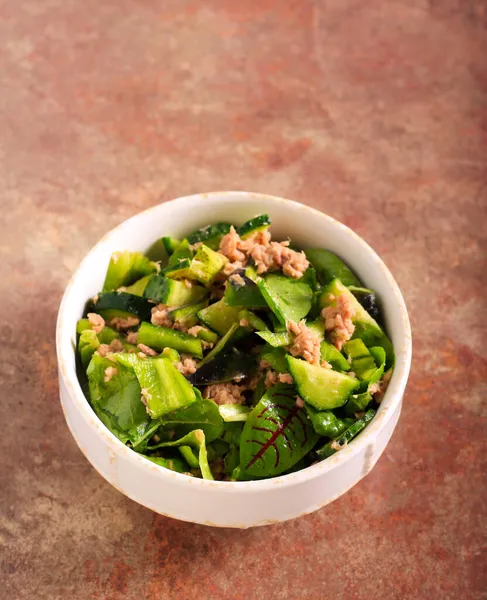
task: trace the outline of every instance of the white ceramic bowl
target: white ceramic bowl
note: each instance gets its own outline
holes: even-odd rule
[[[398,421],[411,361],[411,334],[406,306],[395,280],[376,253],[354,232],[325,214],[298,203],[267,195],[239,192],[218,192],[185,197],[153,207],[129,219],[109,233],[89,252],[67,286],[59,311],[56,336],[61,401],[67,423],[79,447],[98,472],[118,490],[137,502],[161,514],[188,521],[215,526],[243,528],[288,520],[314,511],[342,495],[370,471],[384,450]],[[377,415],[364,431],[345,448],[326,460],[298,472],[268,480],[244,482],[223,482],[203,480],[172,472],[150,462],[125,446],[99,421],[84,396],[76,375],[74,346],[76,322],[82,315],[86,300],[101,289],[111,253],[118,250],[147,250],[153,241],[165,234],[181,238],[191,230],[220,220],[240,223],[264,211],[271,216],[273,233],[276,239],[290,238],[303,247],[321,246],[339,254],[368,286],[376,290],[382,302],[387,329],[395,348],[396,364],[393,376]]]

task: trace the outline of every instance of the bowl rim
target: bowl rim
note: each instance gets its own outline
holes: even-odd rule
[[[200,486],[228,493],[256,493],[280,487],[290,487],[319,477],[344,465],[376,438],[395,414],[395,410],[402,399],[410,369],[412,354],[412,343],[410,322],[405,302],[399,287],[391,273],[380,257],[364,239],[347,226],[325,213],[300,202],[273,195],[237,190],[193,194],[158,203],[129,217],[105,234],[86,254],[72,275],[64,291],[59,307],[56,325],[56,349],[59,373],[68,393],[85,420],[105,442],[109,450],[128,459],[136,466],[163,479],[170,479],[182,486]],[[83,393],[75,369],[69,366],[63,355],[63,338],[73,335],[71,329],[76,323],[68,323],[64,315],[70,299],[71,291],[85,262],[121,229],[127,230],[133,221],[158,209],[162,205],[170,207],[189,202],[200,202],[231,195],[242,199],[250,197],[283,206],[294,206],[310,212],[318,218],[327,220],[332,227],[340,228],[358,244],[377,264],[384,274],[401,315],[401,348],[395,349],[396,357],[401,354],[402,361],[396,361],[392,377],[376,416],[363,432],[345,448],[326,459],[295,472],[268,479],[232,482],[200,479],[175,472],[151,462],[121,442],[97,417]],[[70,352],[74,351],[70,344]]]

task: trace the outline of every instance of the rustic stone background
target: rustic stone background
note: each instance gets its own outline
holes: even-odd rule
[[[103,600],[223,598],[236,599],[435,599],[478,600],[487,598],[486,551],[486,397],[487,37],[487,3],[481,0],[104,0],[8,0],[0,3],[0,368],[2,420],[0,467],[1,596],[10,599],[94,599]],[[159,517],[122,496],[93,470],[76,447],[63,420],[58,398],[54,338],[56,311],[67,279],[85,253],[104,233],[125,218],[163,199],[214,189],[245,189],[290,197],[319,208],[351,226],[380,252],[404,291],[414,330],[414,364],[400,423],[383,458],[369,476],[345,496],[314,514],[282,525],[248,531],[216,530]]]

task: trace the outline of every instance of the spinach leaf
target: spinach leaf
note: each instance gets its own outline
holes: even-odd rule
[[[206,447],[205,433],[200,429],[195,429],[178,440],[167,442],[163,442],[154,446],[147,448],[152,451],[161,448],[188,446],[197,450],[198,450],[198,457],[199,465],[203,479],[214,479],[209,466]]]
[[[131,371],[116,363],[95,353],[92,358],[88,367],[87,373],[91,403],[95,411],[104,424],[124,443],[129,442],[136,444],[144,435],[151,421],[141,400],[141,389],[136,377]],[[109,380],[105,381],[106,375],[105,370],[110,367],[116,368],[116,372]]]
[[[147,459],[159,465],[171,470],[181,473],[187,472],[188,468],[187,464],[183,459],[175,457],[176,458],[168,458],[153,456],[142,455]]]
[[[269,307],[284,326],[288,320],[297,322],[306,317],[311,308],[313,297],[313,291],[309,285],[298,280],[281,275],[271,274],[260,280],[258,284],[259,288]]]
[[[293,386],[282,384],[278,384],[267,391],[250,415],[244,427],[240,444],[240,469],[243,474],[257,477],[274,476],[288,470],[312,449],[319,437],[308,422],[306,411],[296,404],[296,392]]]
[[[186,435],[192,431],[198,429],[203,431],[207,442],[209,443],[220,437],[223,430],[223,421],[217,405],[211,400],[203,399],[195,387],[199,399],[194,403],[184,408],[174,411],[163,416],[161,420],[161,424],[163,431],[174,431],[174,437],[181,437]]]

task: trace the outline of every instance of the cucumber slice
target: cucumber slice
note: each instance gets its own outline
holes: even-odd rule
[[[209,247],[213,249],[218,249],[221,238],[230,231],[231,224],[226,222],[218,222],[218,223],[204,227],[194,231],[187,237],[190,244],[194,244],[200,242],[204,242]]]
[[[138,342],[146,345],[150,347],[161,351],[166,347],[173,348],[180,352],[190,354],[198,358],[202,358],[203,354],[202,349],[202,342],[197,338],[183,332],[167,328],[156,326],[145,322],[140,325],[138,336]]]
[[[337,348],[325,340],[320,344],[321,358],[322,361],[327,361],[332,367],[334,369],[338,371],[350,371],[350,365],[346,359]]]
[[[156,264],[152,262],[140,252],[133,252],[126,251],[122,252],[114,252],[111,257],[102,291],[107,292],[115,290],[122,286],[130,285],[142,277],[151,274],[157,270]]]
[[[173,252],[169,257],[168,266],[172,266],[176,264],[185,259],[191,260],[194,252],[190,249],[188,239],[183,239],[180,244],[176,246]]]
[[[250,327],[257,331],[269,331],[267,324],[259,317],[254,313],[246,309],[239,312],[240,321],[244,320],[248,321],[249,327]]]
[[[166,277],[175,278],[186,278],[196,280],[208,286],[212,284],[218,274],[228,261],[226,257],[214,251],[207,246],[201,245],[192,259],[183,259],[176,264],[164,269],[163,273]]]
[[[324,285],[335,279],[340,279],[345,286],[354,286],[361,287],[361,282],[346,264],[335,254],[328,250],[317,248],[315,249],[307,249],[305,252],[307,258],[316,270],[319,281]]]
[[[199,303],[192,304],[176,309],[170,312],[170,316],[173,320],[178,322],[188,329],[197,324],[199,320],[197,314],[201,310],[208,306],[208,301],[198,302]]]
[[[269,307],[284,326],[288,320],[298,322],[306,316],[311,308],[313,297],[313,293],[310,286],[300,281],[286,277],[282,275],[270,274],[260,280],[258,286]]]
[[[239,315],[242,307],[235,307],[227,306],[222,299],[219,301],[198,312],[198,318],[211,329],[222,335],[226,333],[234,323],[239,323],[240,319]]]
[[[229,345],[233,341],[234,335],[239,328],[240,327],[238,323],[234,323],[226,333],[200,363],[199,366],[200,367],[212,360]]]
[[[227,404],[219,405],[219,411],[221,416],[225,422],[244,422],[247,420],[252,408],[244,405]]]
[[[292,338],[291,334],[286,331],[278,332],[275,333],[267,331],[258,331],[257,334],[260,337],[265,341],[271,346],[275,348],[287,346],[292,343]]]
[[[258,216],[254,217],[246,222],[237,229],[237,232],[242,239],[246,239],[253,234],[259,231],[266,229],[270,226],[271,222],[269,215],[263,214]]]
[[[94,307],[94,311],[100,314],[105,320],[109,320],[117,316],[124,318],[128,316],[135,316],[145,321],[150,320],[152,304],[145,298],[124,292],[108,292],[106,293],[100,293],[97,301]]]
[[[333,279],[324,289],[320,299],[320,305],[322,308],[326,306],[334,306],[336,302],[335,298],[342,294],[346,294],[355,313],[352,319],[355,329],[352,339],[361,338],[367,348],[378,346],[384,348],[386,355],[386,369],[391,367],[394,363],[394,350],[391,342],[385,333],[377,322],[361,305],[355,297],[339,279]],[[331,295],[334,299],[330,300]]]
[[[168,255],[171,256],[179,245],[181,244],[180,240],[178,240],[169,236],[164,236],[161,241],[162,241],[164,247]]]
[[[359,381],[347,375],[328,369],[313,365],[303,360],[297,359],[287,355],[288,366],[300,396],[311,405],[319,410],[330,410],[344,405],[353,391],[359,387]]]
[[[156,275],[146,275],[131,285],[126,287],[124,291],[127,293],[133,294],[139,296],[144,296],[144,292],[149,282]]]
[[[225,303],[230,306],[237,306],[256,309],[261,308],[267,308],[268,305],[256,283],[251,279],[242,274],[241,276],[245,284],[242,285],[236,284],[231,276],[226,283],[224,298]]]
[[[159,275],[155,275],[151,279],[144,291],[144,296],[150,300],[170,306],[180,306],[197,302],[206,296],[208,292],[203,286],[195,285],[189,288],[182,282]]]

